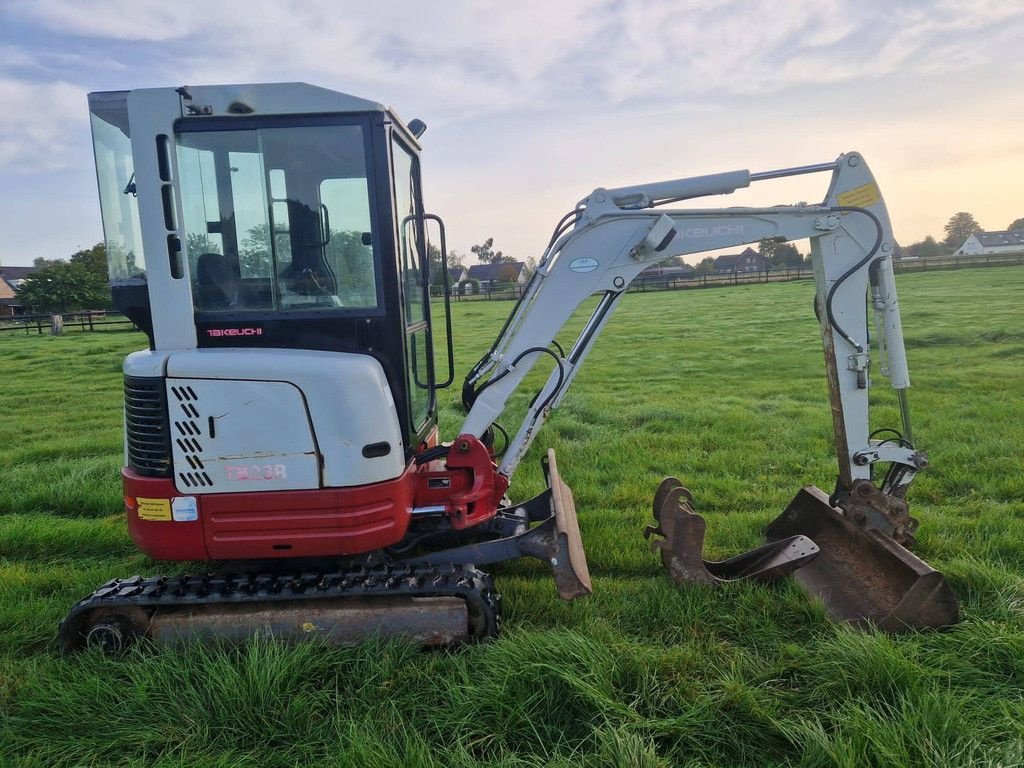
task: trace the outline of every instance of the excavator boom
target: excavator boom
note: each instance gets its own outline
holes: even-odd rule
[[[701,559],[705,523],[693,511],[692,503],[664,490],[680,485],[673,477],[654,500],[657,526],[647,529],[666,538],[653,544],[677,581],[716,581],[750,577],[770,580],[790,572],[840,618],[853,621],[872,620],[887,628],[948,625],[957,622],[956,601],[942,577],[908,552],[917,523],[907,512],[906,492],[915,474],[927,466],[927,456],[913,446],[907,394],[910,382],[891,258],[894,243],[889,218],[878,186],[861,154],[847,153],[829,163],[754,173],[745,170],[614,189],[597,189],[577,205],[554,236],[521,300],[489,353],[470,371],[463,396],[470,408],[461,433],[481,436],[503,412],[509,396],[537,362],[553,356],[556,364],[506,451],[498,472],[511,476],[542,425],[557,406],[630,283],[647,267],[662,260],[772,239],[810,239],[816,286],[815,308],[821,330],[838,468],[835,492],[826,495],[814,488],[800,492],[781,520],[769,526],[769,542],[755,554],[712,564]],[[814,173],[831,173],[831,183],[821,204],[727,209],[667,207],[681,201],[729,193],[758,181]],[[896,391],[903,419],[895,439],[876,439],[869,425],[870,351],[868,301],[874,314],[881,371]],[[567,354],[554,354],[559,333],[585,299],[597,295],[597,305]],[[927,591],[926,606],[892,613],[904,595],[922,593],[914,587],[924,577],[936,586]],[[871,482],[874,464],[889,466],[879,488]],[[859,595],[854,605],[841,594]]]

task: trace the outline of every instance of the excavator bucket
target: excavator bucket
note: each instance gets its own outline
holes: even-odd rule
[[[828,495],[814,486],[806,486],[800,491],[782,514],[768,526],[766,533],[769,542],[788,541],[794,534],[811,538],[821,549],[819,556],[795,572],[795,579],[810,594],[822,600],[829,613],[838,619],[858,625],[871,624],[887,632],[901,632],[924,628],[938,628],[952,625],[958,622],[958,606],[955,596],[943,576],[894,540],[877,530],[865,530],[854,525],[839,510],[830,504]]]
[[[653,535],[664,537],[651,542],[651,552],[660,551],[662,563],[676,584],[697,583],[712,584],[749,579],[768,582],[783,578],[814,559],[819,553],[814,541],[803,535],[795,535],[775,541],[722,561],[707,561],[702,558],[707,521],[693,511],[693,495],[675,478],[669,477],[662,482],[654,498],[654,515],[658,526],[647,526],[644,531],[645,539]]]

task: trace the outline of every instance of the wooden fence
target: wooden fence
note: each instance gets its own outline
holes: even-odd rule
[[[116,311],[93,310],[95,311],[83,311],[61,314],[64,332],[71,331],[87,331],[108,330],[118,328],[135,328],[134,322]],[[49,334],[53,325],[53,314],[39,314],[37,315],[23,315],[8,317],[0,317],[0,333],[27,334]]]
[[[629,286],[628,291],[636,293],[733,286],[737,285],[784,282],[811,279],[814,273],[808,264],[793,268],[764,271],[670,277],[654,275],[642,275]],[[907,258],[894,260],[894,271],[900,273],[936,270],[947,270],[1004,266],[1024,266],[1024,252],[971,256],[952,255],[930,258]],[[135,327],[133,322],[116,311],[83,311],[62,314],[64,331],[91,331]],[[47,334],[51,332],[52,318],[50,314],[0,317],[0,333]],[[526,286],[513,285],[490,291],[486,290],[471,294],[463,294],[453,290],[451,298],[456,301],[518,300]],[[438,286],[432,286],[431,293],[434,298],[440,298],[443,290]]]
[[[905,258],[894,260],[894,272],[907,272],[1005,266],[1019,266],[1024,265],[1024,251],[1020,252],[979,255],[975,256],[959,255],[953,255],[925,258]]]
[[[749,284],[787,282],[814,278],[811,265],[804,264],[797,267],[764,271],[682,276],[641,275],[626,290],[635,293],[720,287]],[[1024,252],[971,256],[960,256],[954,255],[929,258],[907,258],[894,260],[894,272],[909,272],[1004,266],[1024,265]],[[489,291],[485,289],[477,293],[463,294],[453,289],[452,300],[461,301],[500,300],[514,300],[521,296],[525,286],[518,285],[505,286]],[[442,296],[442,289],[438,286],[432,286],[432,295],[436,298]]]

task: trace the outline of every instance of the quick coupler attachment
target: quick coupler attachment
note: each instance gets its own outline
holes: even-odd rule
[[[591,594],[592,590],[590,577],[571,490],[560,477],[553,450],[549,450],[541,464],[550,487],[536,497],[520,504],[501,509],[490,523],[490,537],[452,549],[440,550],[401,562],[438,564],[447,563],[472,564],[477,566],[508,561],[523,557],[532,557],[547,563],[551,568],[560,599],[570,600]]]
[[[658,525],[644,528],[644,538],[650,538],[651,534],[662,537],[651,542],[651,552],[659,552],[664,566],[677,586],[691,583],[714,584],[747,579],[770,582],[783,578],[812,561],[820,552],[815,542],[803,535],[795,535],[777,540],[722,561],[707,561],[702,558],[707,524],[704,518],[694,512],[692,495],[675,477],[664,479],[655,495],[653,512]]]
[[[848,515],[830,503],[829,495],[814,486],[807,486],[800,490],[784,512],[768,526],[766,533],[769,541],[787,540],[797,534],[812,537],[821,549],[821,555],[797,572],[794,577],[807,593],[820,599],[833,617],[857,625],[873,625],[886,632],[903,632],[917,629],[946,627],[958,623],[958,603],[944,576],[884,532],[868,525],[870,519],[858,524],[863,515]]]

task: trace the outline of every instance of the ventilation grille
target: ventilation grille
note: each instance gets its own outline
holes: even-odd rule
[[[130,468],[144,476],[166,477],[171,475],[171,454],[164,378],[136,377],[126,376],[124,382],[125,421],[128,462]]]
[[[173,423],[173,438],[187,465],[177,467],[177,477],[180,482],[179,488],[194,489],[212,487],[213,483],[200,457],[203,449],[199,440],[203,435],[199,425],[200,413],[198,407],[198,396],[192,387],[186,386],[171,386],[170,391],[176,401],[175,419]]]

